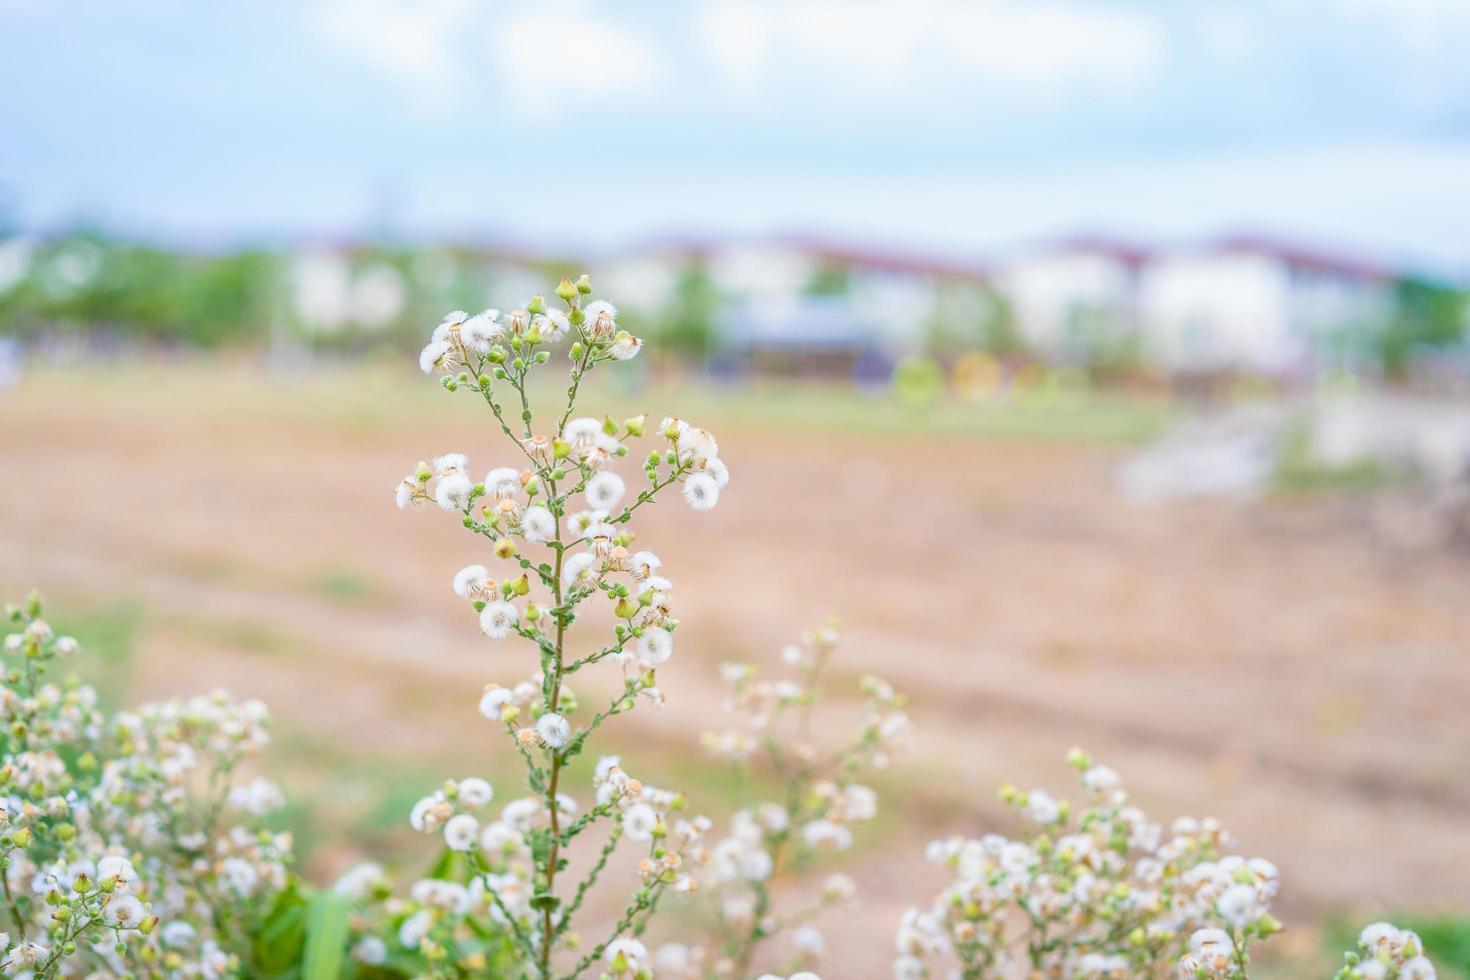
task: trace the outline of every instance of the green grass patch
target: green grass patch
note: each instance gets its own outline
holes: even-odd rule
[[[349,568],[325,568],[316,573],[309,585],[310,591],[330,600],[352,604],[363,604],[374,600],[380,596],[382,589],[368,574]]]
[[[252,619],[226,619],[186,615],[167,617],[166,625],[194,638],[204,641],[217,648],[230,648],[252,653],[279,656],[293,655],[302,652],[302,646],[296,637],[268,623]]]
[[[1310,450],[1311,432],[1307,424],[1297,424],[1287,433],[1282,443],[1272,481],[1273,490],[1284,493],[1367,493],[1399,482],[1402,477],[1377,460],[1365,459],[1340,466],[1329,466],[1312,459]]]
[[[851,384],[802,380],[721,381],[700,375],[658,378],[644,386],[609,369],[593,373],[586,385],[585,408],[620,418],[645,412],[656,418],[677,404],[682,414],[706,426],[783,433],[793,437],[832,432],[881,437],[955,437],[1071,443],[1136,444],[1159,436],[1176,414],[1167,401],[1083,388],[1044,388],[997,400],[969,400],[944,392],[917,404],[888,389],[865,389]],[[178,406],[189,405],[187,425],[224,424],[233,427],[288,425],[298,432],[312,426],[354,439],[377,440],[386,432],[421,430],[425,425],[467,423],[477,411],[489,415],[477,395],[467,392],[450,394],[406,365],[362,360],[351,367],[327,366],[300,375],[276,376],[259,367],[231,368],[202,359],[186,368],[122,365],[90,378],[80,392],[82,410],[92,403],[141,422],[163,420],[179,425]],[[44,418],[52,411],[47,372],[41,369],[16,390],[12,407],[18,418]],[[532,406],[539,418],[559,415],[565,400],[565,377],[547,368],[531,379]]]
[[[73,671],[96,688],[102,709],[110,713],[126,706],[127,699],[124,693],[136,650],[138,636],[146,615],[143,603],[135,600],[121,600],[88,609],[62,611],[50,621],[58,633],[73,635],[81,645],[81,652],[75,661],[65,662],[53,677],[58,678],[66,671]]]

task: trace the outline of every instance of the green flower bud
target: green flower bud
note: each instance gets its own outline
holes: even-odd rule
[[[592,291],[592,287],[588,275],[584,273],[580,276],[575,285],[578,293],[582,295],[589,295]]]
[[[545,300],[543,294],[536,294],[526,305],[527,312],[534,314],[541,314],[545,313]]]
[[[557,287],[556,294],[559,298],[565,302],[571,302],[577,294],[577,290],[573,283],[567,278],[563,277]]]

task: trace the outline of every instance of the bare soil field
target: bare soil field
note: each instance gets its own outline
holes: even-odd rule
[[[1095,418],[1078,423],[1082,438],[964,425],[973,405],[895,419],[892,407],[850,396],[824,415],[774,389],[756,398],[671,385],[612,397],[621,409],[674,410],[714,429],[734,477],[716,511],[696,515],[674,500],[637,522],[641,543],[664,556],[682,618],[678,654],[660,676],[668,707],[618,720],[614,737],[639,775],[724,805],[729,783],[698,752],[698,734],[718,718],[717,664],[732,657],[774,666],[782,643],[830,613],[842,617],[847,638],[838,681],[877,672],[911,694],[918,731],[915,751],[879,780],[883,814],[843,863],[867,894],[861,912],[833,926],[833,977],[885,976],[888,936],[905,902],[927,899],[938,879],[919,854],[931,836],[1012,828],[993,791],[1003,781],[1071,790],[1063,753],[1077,743],[1122,772],[1138,801],[1158,817],[1218,815],[1234,830],[1243,852],[1271,857],[1284,873],[1279,917],[1298,928],[1272,943],[1283,964],[1317,955],[1313,926],[1334,916],[1470,909],[1470,561],[1448,554],[1397,555],[1375,544],[1329,499],[1127,507],[1111,493],[1109,469],[1129,448]],[[113,702],[225,687],[272,704],[278,736],[268,761],[294,799],[310,875],[322,881],[374,846],[404,853],[405,878],[425,845],[405,829],[408,804],[445,776],[486,772],[509,799],[512,762],[474,712],[480,686],[529,673],[530,653],[484,640],[448,581],[485,549],[442,513],[398,513],[390,490],[416,460],[458,449],[481,471],[508,459],[482,409],[406,375],[341,369],[282,381],[248,369],[184,365],[35,374],[0,396],[0,585],[10,597],[37,583],[84,627],[125,634],[131,657],[106,669]],[[851,720],[833,691],[833,716]]]

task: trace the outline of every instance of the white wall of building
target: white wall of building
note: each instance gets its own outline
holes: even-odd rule
[[[1270,256],[1248,254],[1203,254],[1165,257],[1146,267],[1140,279],[1139,307],[1146,353],[1170,370],[1214,370],[1234,368],[1271,373],[1286,371],[1301,363],[1308,353],[1308,338],[1299,332],[1291,317],[1291,281],[1285,265]]]
[[[1238,369],[1269,374],[1282,374],[1319,367],[1337,335],[1369,327],[1390,313],[1391,286],[1371,279],[1293,266],[1283,257],[1266,252],[1223,252],[1176,255],[1157,261],[1146,269],[1140,281],[1139,306],[1147,353],[1170,370]]]
[[[808,251],[775,243],[737,243],[723,247],[711,256],[709,270],[717,285],[725,292],[734,297],[761,300],[777,300],[801,295],[819,266]]]
[[[1064,357],[1076,352],[1078,330],[1083,324],[1105,322],[1121,328],[1133,321],[1136,298],[1136,278],[1132,267],[1120,257],[1106,252],[1089,250],[1043,253],[1022,258],[1006,266],[999,279],[999,289],[1011,304],[1017,327],[1028,346],[1042,355]]]

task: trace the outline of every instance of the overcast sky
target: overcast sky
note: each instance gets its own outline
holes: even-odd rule
[[[0,0],[0,199],[12,217],[38,229],[84,217],[148,236],[204,243],[296,235],[354,236],[384,228],[417,236],[469,235],[602,249],[655,236],[806,232],[950,254],[974,254],[1056,233],[1083,230],[1168,240],[1246,229],[1464,271],[1470,258],[1470,0],[993,0],[680,0],[668,3],[400,0],[107,2],[100,0]]]

